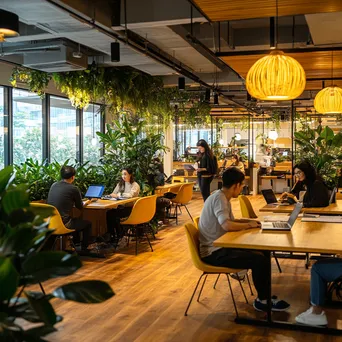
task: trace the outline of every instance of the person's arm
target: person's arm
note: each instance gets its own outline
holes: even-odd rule
[[[196,170],[199,172],[204,172],[208,170],[208,159],[206,155],[204,155],[201,160],[200,163],[199,168]]]
[[[82,197],[80,191],[76,186],[74,189],[74,199],[75,207],[80,210],[84,209],[83,208],[83,204]]]
[[[118,197],[119,189],[119,184],[117,184],[113,191],[110,195],[111,197],[116,198]]]
[[[249,222],[239,222],[239,220],[233,220],[235,221],[227,220],[221,225],[224,230],[232,232],[233,231],[239,231],[248,229],[259,228],[261,227],[261,225],[259,221],[249,220]]]
[[[122,197],[129,198],[138,197],[140,191],[140,187],[135,181],[132,185],[130,192],[124,193],[123,192]]]

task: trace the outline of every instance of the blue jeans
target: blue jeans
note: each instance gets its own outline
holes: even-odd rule
[[[311,304],[318,306],[323,306],[325,301],[327,287],[327,283],[331,282],[342,276],[342,258],[333,258],[331,259],[317,261],[312,267],[311,272],[310,292],[311,298]]]

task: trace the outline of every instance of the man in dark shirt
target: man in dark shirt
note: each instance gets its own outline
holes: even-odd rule
[[[62,180],[53,184],[50,189],[48,196],[47,203],[56,207],[60,214],[64,224],[67,228],[76,230],[76,239],[80,241],[79,233],[82,232],[82,237],[81,246],[82,250],[87,250],[89,242],[89,237],[91,233],[91,222],[77,218],[72,218],[70,214],[74,206],[80,210],[82,210],[84,205],[90,204],[91,200],[87,201],[83,204],[81,194],[78,188],[72,184],[75,179],[76,170],[70,166],[63,166],[60,172]]]

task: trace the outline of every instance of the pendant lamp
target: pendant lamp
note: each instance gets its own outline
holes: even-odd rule
[[[342,89],[334,85],[325,88],[320,91],[316,96],[314,101],[314,105],[315,109],[318,113],[325,114],[329,114],[342,113]],[[331,78],[333,83],[333,52],[332,50],[331,73],[332,73]]]
[[[6,36],[7,37],[12,37],[19,36],[19,20],[18,15],[14,14],[15,13],[10,12],[0,9],[0,42],[4,41]]]
[[[277,134],[276,130],[270,130],[268,135],[270,139],[275,140],[278,138],[278,132]]]
[[[269,55],[260,59],[252,66],[248,72],[246,80],[246,87],[248,92],[254,97],[261,100],[276,100],[281,101],[294,99],[301,95],[305,88],[306,82],[306,76],[303,68],[298,61],[291,57],[285,55],[282,51],[274,50]]]

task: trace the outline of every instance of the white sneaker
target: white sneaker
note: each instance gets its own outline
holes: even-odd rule
[[[328,324],[327,318],[325,313],[323,310],[321,314],[316,314],[312,313],[313,309],[311,306],[308,310],[302,313],[295,318],[296,322],[302,324],[313,326],[324,326]]]

